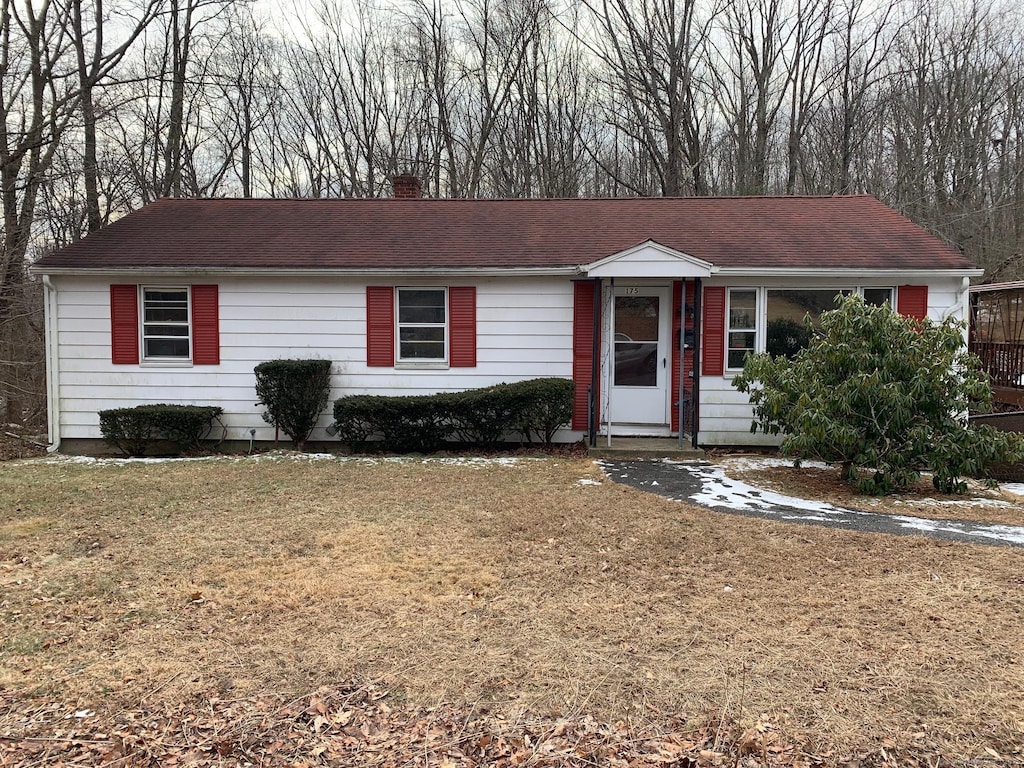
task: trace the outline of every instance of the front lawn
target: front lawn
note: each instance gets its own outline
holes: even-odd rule
[[[718,514],[610,483],[587,459],[475,461],[245,459],[149,463],[8,462],[0,465],[0,758],[27,748],[21,738],[58,739],[73,725],[101,735],[163,713],[195,710],[197,719],[223,707],[211,702],[287,701],[358,679],[386,692],[389,709],[433,707],[510,722],[521,717],[592,717],[630,729],[654,725],[704,732],[714,752],[776,762],[811,753],[836,761],[860,754],[992,759],[1024,755],[1024,550],[845,532]],[[777,753],[742,746],[758,728],[775,733]]]

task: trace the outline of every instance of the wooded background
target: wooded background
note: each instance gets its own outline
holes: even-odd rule
[[[8,421],[39,420],[41,348],[40,288],[25,272],[33,259],[161,196],[368,197],[389,195],[392,175],[413,172],[423,180],[425,195],[441,197],[567,197],[871,193],[961,250],[995,279],[1024,278],[1020,255],[1024,217],[1024,48],[1019,9],[1011,2],[910,0],[318,0],[301,6],[221,0],[0,0],[0,201],[3,213],[0,265],[0,396]]]

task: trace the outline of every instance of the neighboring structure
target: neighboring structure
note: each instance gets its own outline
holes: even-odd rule
[[[969,278],[982,274],[962,255],[870,196],[826,197],[486,200],[387,199],[311,200],[160,200],[37,262],[46,287],[51,440],[69,450],[95,447],[99,409],[160,402],[222,405],[229,439],[274,438],[255,401],[253,366],[267,359],[317,356],[335,361],[333,398],[350,393],[424,394],[544,376],[571,377],[577,384],[575,415],[562,439],[616,435],[679,435],[702,445],[770,443],[772,438],[750,434],[751,406],[730,384],[748,351],[791,351],[803,343],[801,319],[831,307],[837,292],[853,292],[916,317],[967,317]],[[399,176],[396,197],[418,197],[416,180]],[[325,440],[326,412],[313,438]]]
[[[996,403],[1024,408],[1024,281],[974,285],[970,290],[971,307],[970,326],[970,350],[980,358],[992,382],[993,398]]]

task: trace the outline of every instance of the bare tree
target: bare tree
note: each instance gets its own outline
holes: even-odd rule
[[[626,112],[621,116],[611,112],[606,117],[618,132],[637,141],[637,151],[644,153],[658,184],[660,194],[674,196],[691,193],[704,196],[709,190],[706,168],[704,116],[706,79],[699,69],[707,54],[707,40],[715,13],[701,17],[697,0],[602,0],[601,5],[589,5],[604,37],[594,50],[606,70],[606,86],[612,94],[612,101]],[[620,178],[634,193],[641,194],[648,191],[641,185]]]
[[[101,214],[97,149],[97,110],[96,95],[103,82],[117,66],[160,9],[164,0],[147,0],[139,7],[137,16],[129,19],[126,27],[124,18],[120,18],[119,44],[107,49],[107,31],[108,17],[104,9],[103,0],[67,0],[70,9],[65,19],[68,26],[67,32],[76,57],[83,144],[83,176],[88,232],[96,231],[106,223],[109,212]]]

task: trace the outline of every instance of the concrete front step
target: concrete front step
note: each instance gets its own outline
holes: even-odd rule
[[[610,448],[606,437],[598,437],[596,446],[588,447],[588,454],[593,457],[623,459],[627,458],[648,459],[670,458],[677,459],[703,459],[706,453],[701,449],[693,449],[688,438],[684,438],[684,446],[680,447],[678,438],[622,437],[613,437]]]

